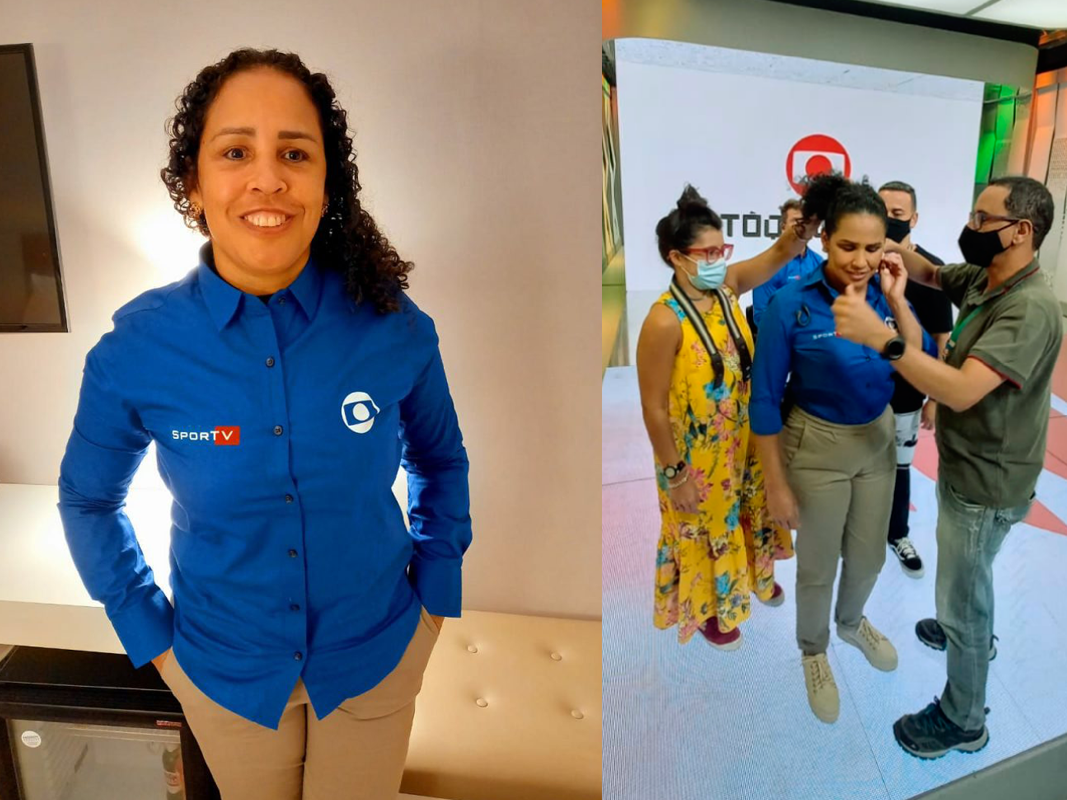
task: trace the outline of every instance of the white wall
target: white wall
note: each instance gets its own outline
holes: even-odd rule
[[[865,17],[859,14],[842,13],[764,0],[605,0],[601,38],[647,37],[777,54],[983,81],[1016,86],[1031,86],[1036,70],[1038,48],[1029,45]]]
[[[890,180],[905,180],[917,189],[920,217],[913,239],[947,261],[960,258],[956,242],[971,206],[981,109],[981,83],[963,82],[959,99],[809,83],[617,61],[624,226],[627,233],[627,288],[633,292],[665,289],[671,275],[656,251],[655,225],[674,206],[686,182],[694,184],[719,214],[774,216],[779,205],[795,193],[786,177],[787,158],[793,145],[808,134],[825,134],[839,141],[849,153],[853,180],[867,175],[875,187]],[[741,219],[726,238],[736,246],[734,261],[753,256],[768,246],[770,238],[744,238]]]
[[[299,52],[311,68],[329,73],[353,124],[366,204],[403,256],[416,262],[411,295],[436,321],[471,460],[475,540],[465,565],[467,608],[598,618],[600,612],[598,442],[588,417],[600,400],[597,341],[581,320],[594,320],[599,296],[599,235],[594,212],[599,198],[596,4],[569,0],[453,0],[447,3],[364,0],[237,3],[232,0],[149,3],[114,0],[85,5],[53,0],[0,0],[0,42],[34,43],[71,328],[68,334],[7,334],[0,337],[0,482],[54,484],[72,417],[85,353],[111,325],[110,316],[125,300],[194,268],[201,237],[184,229],[159,179],[167,145],[162,127],[183,87],[201,68],[240,46],[275,47]]]

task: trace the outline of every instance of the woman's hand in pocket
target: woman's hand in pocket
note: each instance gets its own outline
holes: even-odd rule
[[[172,648],[166,651],[152,660],[152,664],[156,667],[157,671],[161,673],[165,663],[168,658],[171,657],[172,652]]]

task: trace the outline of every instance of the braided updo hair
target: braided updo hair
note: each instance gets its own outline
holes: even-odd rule
[[[187,192],[195,187],[198,156],[207,112],[226,80],[236,73],[266,66],[287,74],[304,85],[317,111],[322,129],[327,170],[325,186],[328,206],[310,246],[316,262],[345,276],[346,291],[357,302],[370,301],[380,314],[399,310],[400,293],[408,288],[408,275],[415,265],[401,259],[360,202],[361,187],[345,110],[338,103],[328,77],[322,73],[312,73],[295,53],[245,48],[234,51],[220,61],[201,70],[176,101],[177,114],[166,122],[169,138],[169,159],[160,174],[176,209],[190,226],[206,236],[211,236],[202,209],[194,218]]]
[[[819,175],[805,180],[801,211],[804,219],[816,218],[824,221],[826,234],[833,235],[842,217],[851,214],[870,214],[880,218],[888,229],[888,214],[883,200],[865,178],[860,182],[853,182],[836,171]]]
[[[701,196],[693,186],[687,184],[674,209],[658,222],[656,228],[659,252],[666,265],[671,266],[669,254],[672,250],[685,251],[708,228],[722,231],[722,219],[708,205],[707,201]]]

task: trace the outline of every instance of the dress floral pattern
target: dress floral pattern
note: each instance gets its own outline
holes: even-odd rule
[[[654,624],[661,629],[677,626],[679,641],[685,644],[710,617],[717,617],[720,632],[730,632],[751,615],[751,593],[767,601],[774,592],[774,561],[793,557],[791,534],[773,523],[767,511],[763,471],[750,430],[748,409],[752,383],[742,379],[740,359],[718,301],[703,316],[711,338],[723,359],[725,375],[716,387],[711,361],[694,327],[668,291],[657,302],[668,306],[680,319],[683,337],[672,372],[669,413],[676,446],[691,469],[701,498],[698,514],[683,514],[673,509],[666,480],[657,469],[662,528],[657,551],[654,612]],[[732,291],[723,287],[730,301],[730,310],[748,346],[754,353],[751,332]]]

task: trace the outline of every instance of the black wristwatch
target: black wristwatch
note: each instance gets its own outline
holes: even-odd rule
[[[881,356],[890,361],[895,361],[901,358],[905,351],[906,345],[906,341],[903,336],[898,335],[888,341],[881,352]]]
[[[684,461],[680,461],[676,466],[668,466],[663,469],[664,476],[670,481],[676,478],[686,470],[686,464]]]

